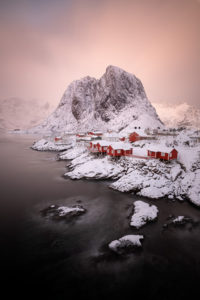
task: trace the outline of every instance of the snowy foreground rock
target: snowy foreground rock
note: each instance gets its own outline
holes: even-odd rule
[[[144,238],[143,235],[127,235],[125,236],[124,236],[118,240],[115,240],[111,242],[108,246],[110,249],[111,250],[119,254],[122,254],[128,252],[133,249],[142,247],[141,240],[145,239]]]
[[[134,203],[134,213],[131,219],[130,225],[138,229],[146,224],[151,221],[152,221],[156,219],[158,214],[158,210],[156,206],[154,205],[149,205],[149,204],[142,201],[137,201],[135,202]]]
[[[73,217],[78,216],[86,212],[86,209],[79,205],[76,205],[71,207],[63,206],[52,205],[48,207],[41,211],[42,216],[47,217],[48,217],[55,220],[68,219]]]
[[[173,217],[175,216],[171,216],[168,218],[168,222],[163,225],[163,228],[168,228],[169,226],[173,226],[177,227],[178,226],[182,226],[188,224],[193,225],[191,226],[198,225],[199,225],[199,221],[198,220],[194,220],[190,217],[185,216],[181,216]]]
[[[85,162],[86,163],[76,165],[76,166],[73,171],[64,174],[65,176],[69,176],[72,179],[79,179],[83,178],[92,179],[100,179],[111,178],[116,179],[123,172],[123,168],[120,166],[109,161],[108,157],[104,157],[97,160],[93,159],[90,160]]]
[[[184,165],[178,161],[175,161],[168,163],[157,160],[130,160],[126,159],[124,163],[124,175],[118,180],[111,184],[110,187],[116,190],[123,192],[133,192],[138,195],[154,199],[158,199],[163,197],[167,197],[170,199],[177,199],[182,200],[186,199],[198,206],[200,206],[200,171],[199,167],[195,167],[195,163],[191,163],[190,168],[186,169]]]
[[[84,144],[76,144],[72,141],[64,145],[58,145],[53,142],[43,139],[33,145],[32,148],[38,150],[45,150],[64,151],[59,154],[59,159],[64,160],[70,160],[68,165],[69,171],[64,174],[64,175],[73,179],[113,179],[116,181],[110,184],[110,188],[123,192],[131,192],[137,195],[154,199],[166,197],[170,199],[177,199],[181,201],[187,200],[200,207],[200,151],[199,147],[188,148],[184,147],[180,148],[180,153],[177,161],[164,162],[157,159],[140,159],[129,157],[121,157],[118,161],[107,156],[103,156],[98,157],[88,151]],[[139,145],[143,148],[143,145]]]
[[[78,146],[73,147],[75,148],[66,151],[60,155],[60,158],[64,157],[68,159],[73,157],[69,165],[70,171],[64,174],[73,179],[87,178],[100,179],[108,178],[117,180],[110,185],[110,188],[123,192],[133,192],[138,195],[154,199],[166,197],[170,199],[177,199],[181,201],[187,199],[196,205],[200,206],[200,159],[197,154],[192,156],[194,158],[187,158],[189,154],[182,155],[179,161],[164,162],[154,159],[149,160],[127,157],[121,158],[117,161],[107,157],[97,157],[82,149],[78,149]],[[199,152],[197,150],[194,154]]]
[[[42,151],[63,151],[72,148],[72,144],[73,143],[69,142],[65,144],[57,144],[52,141],[49,141],[45,139],[41,139],[33,144],[31,148],[35,150]]]

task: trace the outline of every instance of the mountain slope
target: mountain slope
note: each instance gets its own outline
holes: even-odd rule
[[[7,98],[9,99],[0,100],[0,128],[5,129],[17,129],[15,128],[24,129],[31,128],[31,127],[40,123],[44,118],[48,116],[52,109],[49,104],[50,103],[39,103],[39,101],[35,100],[34,101],[26,100],[19,98]]]
[[[80,80],[77,80],[71,83],[66,90],[56,110],[39,126],[32,129],[32,131],[75,131],[98,130],[96,129],[104,130],[108,129],[129,131],[136,126],[140,126],[142,128],[151,127],[155,128],[162,125],[162,124],[154,108],[148,100],[141,82],[137,77],[117,67],[108,66],[105,73],[99,80],[88,76]]]
[[[184,103],[176,105],[169,105],[158,103],[153,103],[158,113],[162,120],[165,124],[166,125],[170,127],[187,127],[200,128],[200,109],[194,107],[186,103]]]

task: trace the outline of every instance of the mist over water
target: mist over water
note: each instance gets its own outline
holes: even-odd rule
[[[138,295],[154,299],[182,299],[191,298],[198,289],[198,284],[200,277],[200,227],[187,226],[182,228],[171,227],[165,231],[162,227],[169,214],[190,216],[196,221],[200,220],[200,211],[186,202],[182,203],[163,199],[159,200],[143,200],[157,205],[159,209],[159,216],[158,221],[138,230],[129,227],[133,201],[140,198],[129,194],[119,193],[108,188],[108,181],[88,181],[84,180],[74,181],[62,177],[66,170],[66,161],[56,161],[56,153],[34,151],[29,148],[38,137],[15,135],[1,135],[0,140],[0,161],[1,165],[0,180],[1,191],[0,204],[0,242],[1,272],[3,276],[2,288],[7,283],[11,287],[6,289],[7,296],[24,296],[28,299],[42,297],[46,299],[71,299],[76,296],[82,299],[113,299],[118,296],[133,298]],[[81,204],[87,209],[86,213],[69,222],[56,222],[42,217],[40,211],[51,204],[68,205]],[[143,250],[122,257],[112,254],[107,248],[108,243],[124,235],[137,233],[144,234]]]

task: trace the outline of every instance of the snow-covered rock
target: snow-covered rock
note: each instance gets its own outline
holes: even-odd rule
[[[173,182],[182,174],[182,169],[180,165],[181,164],[175,164],[171,169],[170,171],[171,179]]]
[[[144,238],[143,235],[127,235],[125,236],[124,236],[118,240],[115,240],[113,241],[108,245],[109,249],[115,252],[120,254],[130,250],[132,250],[135,248],[142,247],[141,240],[145,239]]]
[[[88,150],[85,148],[87,147],[81,146],[80,147],[76,145],[77,146],[73,146],[75,147],[68,149],[70,150],[65,151],[60,154],[59,155],[59,159],[64,160],[71,160],[77,158]],[[87,154],[88,156],[88,153]]]
[[[124,175],[117,181],[111,184],[110,187],[117,190],[124,192],[134,192],[142,196],[152,198],[160,198],[168,195],[173,192],[173,188],[170,174],[171,165],[167,165],[159,160],[134,160],[130,161],[129,159],[130,167],[128,173]]]
[[[115,178],[119,177],[122,172],[123,172],[123,168],[119,165],[109,160],[108,157],[103,157],[105,158],[92,159],[81,164],[78,164],[73,171],[68,172],[63,175],[68,176],[72,179],[79,179],[83,178],[94,179]]]
[[[196,225],[199,224],[199,221],[196,221],[189,217],[184,216],[180,215],[182,216],[173,217],[175,216],[170,216],[168,219],[169,221],[163,225],[163,228],[168,228],[170,226],[182,226],[188,224],[192,225]]]
[[[86,209],[79,205],[75,205],[71,207],[54,205],[52,205],[46,208],[41,211],[42,216],[50,218],[55,220],[59,220],[73,217],[78,216],[86,212]]]
[[[61,206],[56,210],[58,210],[58,214],[61,218],[62,217],[75,212],[76,213],[85,212],[85,209],[79,206],[71,207]]]
[[[63,145],[64,144],[56,144],[55,142],[44,139],[41,139],[33,144],[31,148],[35,150],[42,151],[63,151],[72,148],[72,143],[67,143]]]
[[[138,229],[143,226],[149,222],[154,220],[157,218],[158,212],[158,208],[154,205],[149,205],[148,203],[141,201],[135,201],[134,204],[134,213],[131,219],[130,225]]]
[[[155,128],[163,126],[154,108],[148,100],[143,86],[141,82],[136,76],[125,71],[117,67],[112,66],[108,66],[104,75],[98,80],[88,76],[71,83],[65,92],[56,110],[39,126],[32,129],[32,132],[50,131],[64,131],[62,130],[73,132],[93,130],[101,128],[101,130],[106,131],[107,129],[132,131],[136,125],[144,128],[149,127]]]
[[[182,223],[185,219],[185,217],[183,216],[179,216],[175,218],[175,220],[174,218],[172,222],[175,224]]]

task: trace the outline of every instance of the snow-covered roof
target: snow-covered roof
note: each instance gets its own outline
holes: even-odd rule
[[[102,132],[98,131],[90,131],[94,134],[102,134]]]
[[[91,141],[91,137],[80,137],[80,139],[87,141]]]
[[[171,153],[173,149],[176,149],[174,148],[165,147],[164,145],[159,146],[161,145],[154,145],[153,147],[149,146],[151,147],[147,150],[154,152],[158,152]]]
[[[117,138],[116,137],[118,138],[122,136],[125,136],[123,135],[119,135],[119,134],[115,132],[110,132],[112,133],[105,133],[104,136],[106,137],[108,137],[113,138],[111,137],[115,138],[113,137]]]
[[[110,144],[110,142],[108,141],[103,140],[99,140],[98,142],[100,145],[101,146],[109,146]]]
[[[114,149],[116,150],[121,149],[127,150],[132,149],[132,145],[128,144],[129,143],[117,142],[112,142],[114,143],[110,143],[110,146]]]
[[[94,143],[95,145],[99,143],[101,141],[99,140],[93,140],[91,141],[93,145]]]

